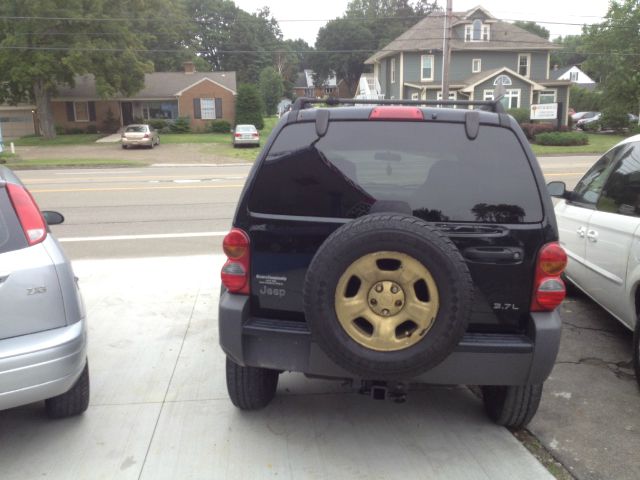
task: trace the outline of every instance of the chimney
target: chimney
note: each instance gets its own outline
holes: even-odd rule
[[[183,63],[184,74],[192,74],[196,72],[196,70],[194,62],[190,61],[187,61]]]

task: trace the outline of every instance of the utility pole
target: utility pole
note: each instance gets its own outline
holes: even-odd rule
[[[452,0],[447,0],[446,13],[445,12],[444,27],[443,52],[442,79],[442,100],[449,100],[449,69],[451,49],[450,48],[451,26],[452,8]]]

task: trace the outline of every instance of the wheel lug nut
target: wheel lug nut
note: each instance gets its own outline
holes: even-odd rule
[[[379,284],[375,288],[376,292],[378,292],[379,293],[383,291],[383,286]]]
[[[389,315],[389,310],[387,309],[383,309],[382,311],[383,315]]]
[[[376,304],[377,306],[377,302],[376,299],[371,299],[370,302],[370,304],[375,306]]]
[[[402,306],[402,302],[401,300],[397,300],[395,303],[396,308],[397,307],[401,307]]]
[[[394,294],[398,293],[398,287],[394,286],[391,287],[391,292]]]

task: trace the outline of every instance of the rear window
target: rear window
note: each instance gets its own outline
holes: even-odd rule
[[[15,214],[11,203],[5,188],[0,188],[0,254],[19,249],[24,248],[28,246],[25,236]]]
[[[249,201],[249,209],[255,213],[340,218],[352,218],[378,211],[404,212],[431,221],[517,223],[538,222],[542,220],[542,206],[536,183],[526,155],[515,134],[509,129],[482,125],[477,138],[472,141],[467,139],[463,124],[448,123],[347,121],[331,123],[326,136],[317,140],[314,123],[293,124],[284,128],[275,141],[258,173]]]
[[[257,131],[255,127],[250,125],[239,125],[236,127],[236,131],[239,132],[246,132],[248,133]]]
[[[148,130],[146,126],[130,126],[126,128],[126,132],[133,132],[142,133],[146,133]]]

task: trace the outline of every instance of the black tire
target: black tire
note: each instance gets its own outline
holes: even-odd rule
[[[226,379],[228,394],[233,404],[237,407],[243,410],[255,410],[263,408],[269,404],[275,395],[277,387],[279,375],[279,371],[256,367],[246,367],[238,365],[232,360],[227,357],[226,362]]]
[[[634,331],[633,340],[633,365],[637,382],[640,389],[640,316],[637,320]]]
[[[503,426],[517,429],[522,428],[528,424],[537,412],[541,398],[543,386],[539,385],[509,386],[482,386],[481,388],[485,410],[490,418],[496,423]]]
[[[90,391],[89,368],[87,362],[81,374],[76,382],[70,390],[58,396],[45,400],[45,405],[47,414],[51,419],[63,418],[80,414],[87,410],[89,403]]]
[[[305,315],[314,339],[328,355],[340,366],[362,378],[377,380],[411,378],[432,368],[446,358],[459,342],[466,329],[472,303],[473,287],[471,276],[462,255],[448,237],[416,217],[396,214],[373,214],[362,217],[339,228],[327,239],[317,252],[307,271],[304,287]],[[348,267],[360,257],[379,251],[393,251],[409,255],[424,265],[432,275],[438,287],[440,306],[433,325],[418,342],[404,349],[389,351],[381,351],[368,348],[355,341],[340,324],[335,309],[335,290],[341,276]]]
[[[126,145],[122,145],[122,149],[126,149],[129,147]]]

